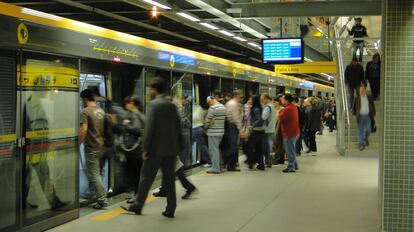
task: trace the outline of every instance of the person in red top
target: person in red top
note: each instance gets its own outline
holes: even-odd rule
[[[298,110],[296,106],[292,103],[293,101],[293,96],[289,94],[285,94],[282,98],[282,103],[285,108],[280,111],[278,116],[281,124],[281,129],[285,147],[288,157],[288,167],[282,171],[285,173],[289,173],[294,172],[298,169],[298,165],[296,159],[296,142],[300,133],[299,122]]]

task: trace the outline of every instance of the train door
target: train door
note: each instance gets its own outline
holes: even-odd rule
[[[308,90],[308,97],[312,97],[313,95],[313,91],[312,90]]]
[[[19,178],[20,170],[18,169],[19,165],[19,153],[16,144],[16,88],[16,58],[15,54],[7,54],[6,51],[0,50],[0,123],[0,182],[2,186],[0,189],[0,231],[13,231],[17,229],[19,218],[19,201],[20,197]]]
[[[106,78],[104,74],[96,73],[80,73],[80,92],[86,89],[90,89],[94,91],[99,97],[97,99],[97,105],[103,108],[106,108],[104,99],[107,97],[108,93],[106,82]],[[86,163],[84,148],[83,143],[80,146],[79,171],[79,187],[80,201],[82,205],[90,203],[93,199],[93,190],[90,189],[89,182],[86,172]],[[113,192],[110,186],[109,165],[108,161],[104,166],[102,174],[105,188],[108,192]],[[80,110],[82,110],[84,106],[83,107],[82,103],[80,99]]]
[[[22,224],[29,230],[43,230],[72,219],[78,217],[78,168],[79,150],[78,145],[79,111],[79,59],[51,55],[23,52],[21,63],[18,67],[19,75],[18,88],[20,95],[20,108],[18,117],[21,123],[21,133],[24,143],[22,150]]]
[[[169,71],[152,68],[146,68],[145,73],[145,113],[146,111],[147,113],[149,104],[152,99],[151,94],[151,90],[150,85],[153,80],[157,77],[161,78],[165,81],[167,90],[166,94],[168,95],[169,93],[170,88],[171,84],[171,72]]]
[[[191,167],[192,165],[197,163],[197,156],[196,152],[193,152],[191,148],[192,124],[193,91],[193,74],[185,73],[172,72],[172,79],[171,94],[174,100],[178,107],[181,118],[182,126],[182,132],[184,140],[186,144],[186,149],[180,153],[180,158],[185,167]]]

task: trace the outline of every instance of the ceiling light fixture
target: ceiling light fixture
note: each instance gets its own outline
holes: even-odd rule
[[[197,18],[193,16],[183,12],[179,12],[176,14],[184,18],[185,18],[194,22],[198,22],[201,21]]]
[[[237,36],[233,38],[236,38],[234,39],[241,41],[242,42],[246,42],[247,40],[241,37]]]
[[[257,44],[252,42],[248,42],[249,45],[255,47],[261,47]]]
[[[142,0],[142,1],[155,6],[159,7],[163,9],[168,10],[172,9],[171,7],[163,3],[161,3],[151,0]]]
[[[28,8],[24,8],[20,11],[23,12],[21,13],[28,14],[39,17],[49,19],[56,21],[60,21],[62,18],[58,16],[42,12],[34,10]]]
[[[208,23],[203,22],[201,23],[200,24],[210,29],[214,30],[218,30],[219,28],[213,25]]]
[[[235,35],[227,31],[223,30],[219,30],[219,32],[225,35],[232,37]]]
[[[75,21],[75,25],[78,26],[91,30],[93,30],[101,32],[105,30],[104,28],[89,24],[83,22]]]

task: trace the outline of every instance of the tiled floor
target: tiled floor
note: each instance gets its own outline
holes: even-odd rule
[[[152,199],[145,208],[142,216],[136,216],[125,213],[116,205],[105,211],[94,212],[79,219],[51,230],[56,232],[75,231],[99,232],[110,231],[155,231],[184,232],[221,231],[230,232],[234,231],[271,232],[279,231],[288,232],[379,232],[378,197],[378,159],[367,157],[362,158],[354,157],[347,158],[337,155],[335,148],[335,135],[330,135],[318,136],[319,152],[317,157],[299,157],[300,172],[292,174],[282,174],[282,166],[276,166],[263,172],[244,170],[240,173],[225,173],[214,176],[199,173],[189,177],[197,186],[201,192],[193,199],[185,201],[179,200],[175,219],[167,219],[160,215],[165,206],[165,199]],[[178,196],[183,193],[182,187],[177,184]]]

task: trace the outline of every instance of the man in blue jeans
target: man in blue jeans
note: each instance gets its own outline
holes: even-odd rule
[[[282,103],[284,107],[279,113],[279,119],[281,124],[281,128],[285,146],[285,149],[288,156],[288,167],[282,171],[285,173],[290,173],[294,172],[298,169],[298,165],[296,159],[296,142],[300,133],[299,122],[299,116],[297,107],[293,103],[293,96],[289,94],[285,94],[282,98]]]
[[[265,163],[267,168],[271,168],[272,166],[272,156],[271,156],[274,140],[276,124],[276,116],[274,104],[273,105],[272,98],[267,94],[263,94],[261,97],[261,101],[264,106],[262,114],[262,118],[264,122],[265,132],[266,135],[264,147]]]
[[[358,124],[359,135],[358,144],[360,151],[364,150],[369,144],[368,138],[372,130],[372,120],[374,120],[376,112],[374,102],[371,96],[367,94],[367,90],[365,86],[361,86],[359,90],[359,96],[355,100],[353,106],[353,113],[354,117],[356,117]]]

